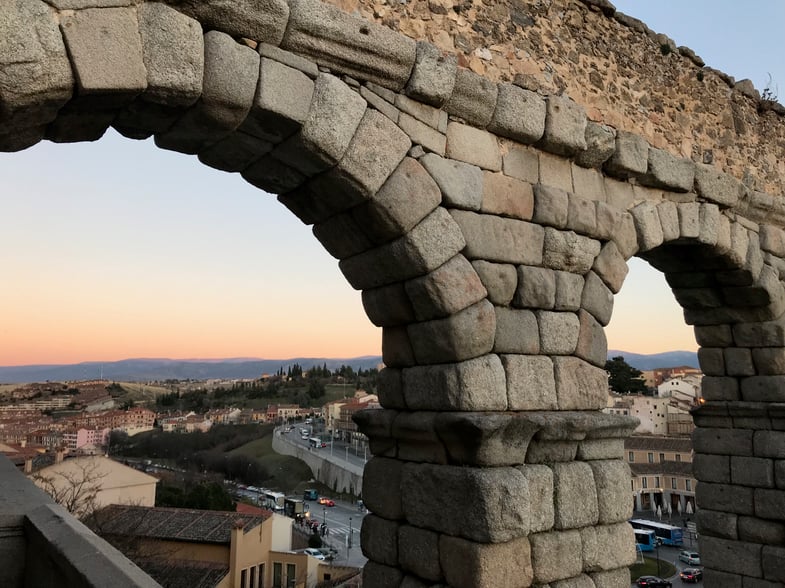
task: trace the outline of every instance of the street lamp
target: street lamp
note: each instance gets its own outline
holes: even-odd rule
[[[348,544],[348,548],[352,547],[353,534],[352,523],[352,517],[349,517],[349,531]]]
[[[323,523],[326,527],[326,509],[327,508],[323,507]]]

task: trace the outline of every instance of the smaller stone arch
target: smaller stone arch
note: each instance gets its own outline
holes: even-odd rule
[[[606,393],[604,330],[627,272],[625,261],[637,253],[665,272],[701,343],[701,363],[709,373],[705,406],[695,413],[703,541],[708,537],[707,580],[783,579],[782,502],[782,335],[785,207],[781,199],[754,191],[718,170],[653,148],[640,137],[588,120],[585,110],[565,96],[545,96],[510,83],[492,83],[436,49],[313,0],[250,2],[144,2],[110,7],[91,0],[28,0],[13,3],[0,20],[0,149],[20,150],[44,138],[59,142],[99,139],[110,125],[131,138],[155,137],[157,146],[195,155],[208,166],[240,174],[253,185],[273,193],[312,230],[362,297],[367,314],[383,331],[384,369],[379,392],[384,409],[358,414],[358,424],[370,438],[372,453],[363,487],[370,514],[361,532],[367,585],[526,586],[564,581],[587,586],[628,586],[633,552],[623,441],[635,422],[602,414]],[[463,506],[464,521],[455,521],[449,501]]]

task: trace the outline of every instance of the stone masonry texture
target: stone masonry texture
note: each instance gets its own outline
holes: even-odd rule
[[[366,586],[414,586],[598,588],[627,586],[634,553],[629,468],[624,461],[623,439],[634,427],[633,419],[602,414],[608,399],[605,333],[631,257],[637,254],[663,273],[701,346],[704,403],[693,409],[695,490],[707,584],[764,587],[784,582],[785,540],[785,200],[785,108],[761,98],[749,81],[737,82],[601,0],[497,1],[258,0],[250,1],[24,0],[0,10],[0,151],[19,151],[45,138],[58,142],[99,139],[110,125],[132,139],[154,138],[157,146],[197,156],[201,162],[270,192],[312,230],[361,299],[369,319],[382,329],[383,370],[378,383],[381,408],[356,413],[357,428],[368,436],[371,455],[363,474],[363,499],[370,510],[360,531]]]

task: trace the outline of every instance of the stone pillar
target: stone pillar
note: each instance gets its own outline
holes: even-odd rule
[[[694,434],[697,516],[699,538],[707,582],[756,583],[773,586],[785,584],[785,450],[785,403],[777,402],[715,401],[706,404],[693,413],[697,428]]]
[[[629,586],[628,566],[635,560],[634,539],[627,520],[631,514],[628,465],[623,460],[623,439],[635,427],[630,418],[582,411],[493,412],[463,412],[399,411],[386,409],[359,413],[356,419],[362,431],[368,435],[374,456],[366,465],[364,481],[364,503],[374,513],[367,516],[362,529],[362,548],[369,561],[364,576],[371,586],[397,586],[407,578],[412,586],[447,584],[458,587],[505,586],[527,586],[569,579],[583,583],[592,577],[608,586]]]
[[[785,581],[785,377],[783,344],[785,317],[773,321],[742,323],[731,326],[706,326],[695,330],[704,346],[700,354],[702,367],[707,374],[703,386],[705,404],[693,412],[696,429],[693,436],[694,452],[694,472],[698,482],[695,495],[702,559],[707,568],[706,580],[718,584],[782,585]]]

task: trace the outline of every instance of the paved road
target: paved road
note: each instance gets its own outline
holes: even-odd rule
[[[366,461],[371,458],[371,453],[365,447],[357,447],[339,440],[330,441],[329,434],[321,430],[313,430],[311,436],[318,437],[324,441],[327,446],[322,448],[314,448],[313,450],[330,456],[331,461],[338,462],[342,461],[361,468],[365,465]],[[276,433],[280,432],[286,439],[290,443],[298,445],[307,448],[311,447],[308,439],[303,439],[299,430],[305,426],[298,423],[289,433],[285,433],[283,428],[276,429]]]
[[[335,499],[335,507],[320,506],[317,501],[307,501],[311,518],[327,523],[328,535],[324,538],[328,546],[333,547],[338,553],[336,563],[359,567],[363,566],[367,560],[362,554],[360,546],[360,530],[363,519],[366,513],[365,509],[358,509],[356,504]],[[347,463],[359,468],[364,468],[366,458],[370,459],[371,454],[339,441],[330,444],[329,435],[323,431],[310,427],[310,436],[323,438],[327,444],[326,448],[315,448],[311,450],[337,464]],[[286,434],[284,427],[277,428],[275,433],[281,435],[289,443],[310,449],[309,439],[303,439],[300,430],[307,425],[297,424]],[[349,547],[349,537],[351,537],[351,547]]]
[[[311,517],[327,523],[328,535],[324,538],[328,546],[335,548],[338,553],[336,563],[360,567],[366,563],[367,559],[362,554],[360,547],[360,529],[365,513],[358,510],[356,506],[352,504],[336,500],[334,507],[324,507],[315,503],[309,503]],[[348,540],[351,535],[351,547],[348,547]]]
[[[704,568],[701,566],[689,565],[683,562],[678,559],[679,552],[683,550],[687,550],[699,552],[697,541],[690,538],[685,529],[684,534],[684,544],[680,547],[662,546],[657,550],[644,554],[650,558],[655,558],[659,555],[660,560],[672,563],[676,568],[675,575],[665,578],[671,581],[674,586],[695,586],[695,584],[683,582],[679,576],[679,572],[683,569],[689,567]],[[670,521],[667,517],[663,517],[662,521],[677,526],[681,526],[682,521],[674,515]],[[644,513],[635,512],[635,518],[648,518],[652,520],[659,520],[655,517]],[[704,584],[699,581],[698,586]]]

